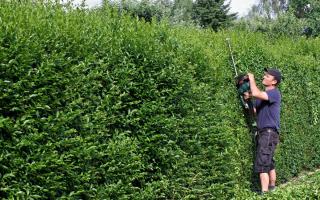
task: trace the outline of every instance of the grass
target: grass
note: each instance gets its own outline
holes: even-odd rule
[[[285,199],[291,200],[295,199],[299,200],[306,199],[304,200],[311,199],[320,199],[320,169],[317,170],[313,172],[304,172],[299,175],[288,182],[285,183],[278,186],[277,187],[275,191],[271,192],[268,193],[262,196],[258,196],[257,194],[251,194],[253,193],[247,195],[246,199],[268,199],[272,200]],[[243,199],[243,197],[239,198],[237,199]]]

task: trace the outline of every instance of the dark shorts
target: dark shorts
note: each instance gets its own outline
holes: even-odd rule
[[[257,136],[257,141],[256,156],[254,165],[254,169],[256,173],[267,173],[275,168],[275,162],[273,158],[276,147],[279,142],[279,136],[278,132],[272,129],[264,129],[266,130],[259,131],[259,133]]]

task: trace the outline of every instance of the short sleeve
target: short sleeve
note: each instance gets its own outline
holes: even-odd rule
[[[280,102],[281,100],[281,98],[279,90],[275,89],[267,91],[266,92],[268,96],[268,101],[271,103]]]

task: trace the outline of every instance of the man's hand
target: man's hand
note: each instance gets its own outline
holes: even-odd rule
[[[253,97],[263,100],[268,100],[268,96],[266,92],[264,91],[262,91],[257,87],[254,76],[252,73],[249,73],[247,74],[249,79],[250,84],[250,88],[252,97]]]
[[[246,74],[248,75],[249,80],[254,80],[254,75],[251,73]]]

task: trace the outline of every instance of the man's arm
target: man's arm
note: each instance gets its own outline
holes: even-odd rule
[[[251,95],[256,98],[263,100],[268,100],[268,96],[266,92],[262,91],[257,87],[254,76],[252,73],[248,73],[249,80],[250,84]]]

